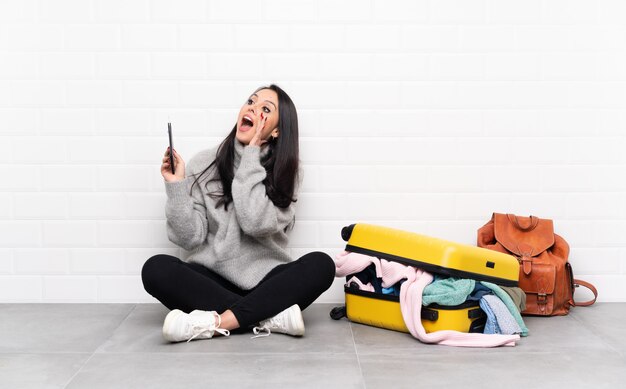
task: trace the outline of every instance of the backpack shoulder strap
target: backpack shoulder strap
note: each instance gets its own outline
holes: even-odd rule
[[[574,300],[574,306],[589,306],[595,303],[598,295],[597,289],[590,283],[578,279],[574,279],[574,286],[576,287],[583,286],[587,288],[594,294],[594,298],[591,300],[584,302],[575,302]]]

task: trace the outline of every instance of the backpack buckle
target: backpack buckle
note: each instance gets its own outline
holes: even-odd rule
[[[547,304],[547,297],[546,293],[538,293],[537,298],[537,304]]]

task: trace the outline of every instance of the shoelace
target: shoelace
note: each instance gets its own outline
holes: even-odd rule
[[[193,330],[195,334],[186,341],[189,342],[208,331],[214,331],[219,333],[225,336],[229,336],[231,331],[219,328],[221,324],[221,317],[219,314],[217,315],[218,321],[217,325],[214,324],[207,327],[205,326],[194,325]]]
[[[265,337],[270,336],[271,332],[272,331],[268,328],[264,326],[262,327],[254,327],[253,329],[253,333],[256,335],[250,338],[253,339],[261,337]],[[262,334],[260,333],[263,332]]]
[[[253,328],[253,332],[256,336],[251,337],[251,339],[270,336],[271,332],[270,327],[279,327],[282,325],[282,321],[280,320],[279,316],[275,316],[265,321],[262,326],[258,326]]]

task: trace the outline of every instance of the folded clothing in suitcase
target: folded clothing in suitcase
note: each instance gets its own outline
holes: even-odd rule
[[[343,228],[341,232],[342,238],[347,242],[345,250],[351,252],[364,254],[416,267],[432,273],[491,282],[502,286],[517,286],[519,278],[519,263],[513,256],[495,251],[462,244],[392,228],[361,223],[357,223]]]

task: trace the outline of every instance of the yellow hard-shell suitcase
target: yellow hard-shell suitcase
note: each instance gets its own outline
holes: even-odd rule
[[[342,238],[347,242],[345,250],[351,252],[360,253],[416,267],[432,273],[491,282],[503,286],[518,286],[519,274],[519,263],[513,256],[495,251],[440,239],[392,228],[361,223],[357,223],[343,228],[341,232]]]
[[[337,320],[345,316],[351,321],[377,327],[403,332],[409,332],[404,322],[401,311],[398,296],[386,295],[365,291],[345,286],[345,306],[335,308],[331,313],[331,317]],[[454,330],[462,332],[483,332],[486,316],[480,307],[478,301],[468,301],[460,305],[454,306],[445,306],[434,304],[421,308],[421,321],[426,333],[442,330]]]

